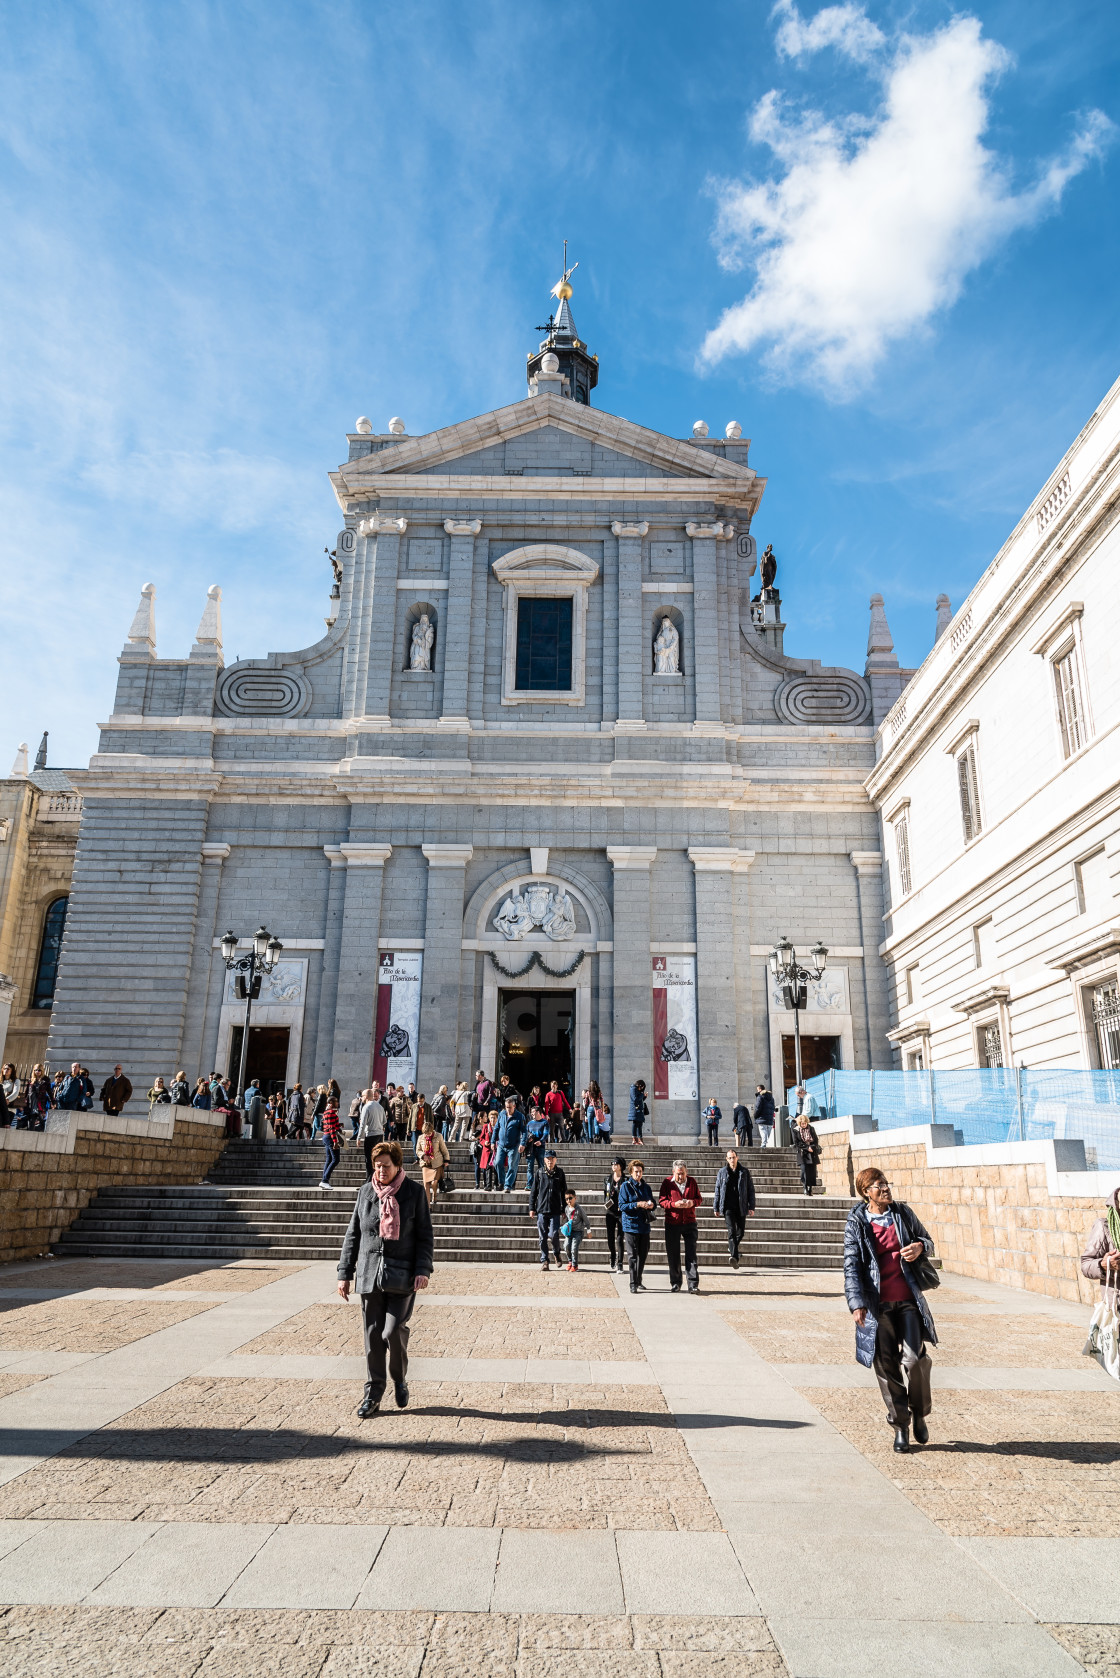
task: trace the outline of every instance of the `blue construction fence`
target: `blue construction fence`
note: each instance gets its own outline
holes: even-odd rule
[[[934,1071],[829,1071],[807,1081],[805,1088],[815,1096],[824,1117],[869,1114],[879,1130],[931,1124],[952,1124],[959,1145],[1028,1140],[1083,1139],[1088,1169],[1120,1169],[1120,1072],[1071,1069],[1032,1070],[1008,1068]],[[794,1090],[787,1093],[791,1114],[797,1110]]]

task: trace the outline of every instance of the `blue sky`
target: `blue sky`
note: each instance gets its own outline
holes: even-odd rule
[[[368,0],[129,4],[11,0],[0,17],[0,600],[4,613],[2,774],[19,742],[51,729],[51,762],[84,763],[111,708],[118,653],[144,581],[154,581],[160,654],[186,654],[211,582],[222,584],[226,659],[304,645],[321,634],[338,513],[327,480],[357,415],[402,415],[414,435],[519,398],[566,236],[579,263],[573,308],[582,334],[601,358],[597,406],[678,436],[739,419],[768,487],[754,532],[778,552],[790,653],[863,667],[869,592],[881,590],[902,661],[918,663],[931,644],[937,592],[959,603],[1118,372],[1118,34],[1109,4],[1007,0],[955,13],[940,3],[776,7],[753,0],[439,3]]]

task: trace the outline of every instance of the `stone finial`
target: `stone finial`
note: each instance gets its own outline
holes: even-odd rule
[[[541,360],[541,371],[547,375],[556,375],[559,371],[560,365],[558,356],[553,352],[549,351],[544,354]]]
[[[156,640],[154,616],[155,585],[147,582],[141,590],[141,598],[128,633],[125,651],[138,655],[154,658],[156,654]]]
[[[47,769],[47,760],[49,731],[45,730],[42,737],[35,759],[34,765],[35,771]]]
[[[207,602],[201,611],[201,618],[195,633],[195,643],[190,650],[191,658],[222,658],[222,590],[215,581],[207,588]]]
[[[406,435],[406,426],[404,420],[398,416],[393,416],[389,422],[389,433],[395,436],[402,436]]]
[[[709,434],[709,428],[707,423],[701,419],[694,422],[692,429],[692,435],[697,438],[706,438]]]
[[[894,645],[884,609],[883,595],[877,593],[870,596],[870,623],[867,650],[867,668],[897,668],[898,660],[894,653]]]
[[[366,416],[360,416],[355,423],[355,432],[360,435],[371,435],[373,430],[372,421]]]
[[[25,779],[28,775],[28,746],[27,742],[21,742],[18,747],[11,773],[11,779]]]
[[[949,595],[942,593],[937,596],[936,603],[935,645],[948,628],[952,617],[952,609]]]
[[[725,430],[725,437],[729,440],[737,441],[742,437],[742,428],[739,422],[733,420],[727,423]]]

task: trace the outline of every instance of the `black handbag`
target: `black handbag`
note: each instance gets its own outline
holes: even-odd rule
[[[923,1250],[923,1255],[915,1261],[908,1261],[908,1267],[914,1281],[923,1293],[935,1290],[940,1286],[940,1275]],[[918,1238],[905,1227],[901,1216],[896,1210],[895,1219],[901,1247]]]
[[[449,1167],[445,1167],[439,1181],[439,1189],[441,1193],[450,1193],[455,1192],[455,1183]]]

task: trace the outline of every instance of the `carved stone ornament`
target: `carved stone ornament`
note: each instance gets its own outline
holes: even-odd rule
[[[452,536],[476,536],[480,534],[483,522],[479,519],[467,521],[457,521],[453,519],[445,519],[444,524],[445,533]]]
[[[508,896],[495,915],[493,925],[509,941],[519,941],[538,927],[554,942],[566,941],[576,934],[575,910],[570,895],[562,888],[553,889],[542,883],[532,883]]]
[[[662,619],[660,629],[654,643],[655,674],[678,674],[680,666],[680,637],[670,618],[667,616]]]
[[[360,536],[375,536],[381,532],[392,533],[403,535],[409,525],[406,517],[393,517],[375,512],[359,522],[358,529]]]

